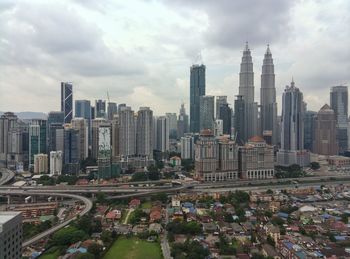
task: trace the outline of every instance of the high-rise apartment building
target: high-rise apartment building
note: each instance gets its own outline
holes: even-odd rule
[[[244,119],[245,129],[247,133],[244,139],[241,139],[245,142],[250,138],[257,135],[258,127],[258,106],[254,99],[254,79],[253,64],[252,59],[251,52],[248,46],[247,42],[244,50],[242,60],[240,67],[239,80],[239,95],[242,96],[242,101],[244,101],[245,114]]]
[[[180,143],[181,147],[181,151],[180,151],[182,160],[183,159],[194,159],[194,136],[193,136],[189,134],[188,135],[181,137]]]
[[[153,111],[148,107],[140,107],[137,116],[136,144],[137,154],[137,155],[143,157],[145,157],[151,159],[153,156]]]
[[[276,145],[278,140],[277,133],[278,135],[277,128],[277,110],[276,95],[275,80],[274,67],[272,55],[270,50],[268,46],[265,54],[262,67],[261,82],[261,89],[260,100],[261,110],[260,117],[261,127],[260,125],[261,131],[261,136],[267,135],[267,134],[272,136],[272,144]]]
[[[50,154],[50,174],[53,175],[61,175],[62,171],[63,158],[63,154],[62,151],[51,151]]]
[[[156,118],[156,150],[160,151],[161,152],[165,152],[169,151],[169,121],[167,117],[165,116],[161,116]]]
[[[0,167],[7,167],[7,162],[8,146],[10,141],[8,137],[9,137],[9,131],[17,126],[18,122],[18,118],[14,113],[10,112],[6,112],[5,114],[1,115],[0,120]]]
[[[195,65],[191,66],[190,73],[190,131],[193,132],[199,132],[200,130],[200,97],[206,94],[205,68],[205,65],[201,64],[203,65]]]
[[[348,122],[348,87],[346,86],[334,86],[331,88],[330,95],[330,105],[331,109],[333,109],[336,115],[337,119],[337,137],[339,148],[339,153],[343,153],[348,150],[348,136],[347,132]]]
[[[317,115],[314,122],[315,126],[314,127],[314,134],[313,153],[330,156],[331,155],[338,155],[338,147],[336,137],[336,126],[337,122],[335,113],[330,107],[329,105],[325,104],[320,110]]]
[[[213,130],[214,130],[214,115],[215,117],[214,110],[214,96],[200,96],[200,130],[208,129]]]
[[[134,112],[129,106],[125,106],[127,107],[121,107],[119,111],[118,110],[119,124],[119,151],[120,155],[124,157],[133,156],[136,154],[136,120]]]
[[[70,123],[73,117],[73,87],[72,83],[65,82],[61,82],[61,110],[64,114],[64,123]]]
[[[301,166],[305,166],[309,165],[310,161],[310,157],[308,152],[304,150],[304,120],[305,108],[303,100],[303,95],[301,91],[295,85],[294,81],[292,81],[291,86],[287,86],[283,94],[282,103],[281,135],[281,148],[277,154],[277,164],[284,166],[289,166],[293,164],[297,164]]]
[[[34,157],[34,174],[46,174],[48,171],[48,158],[47,154],[35,154]]]
[[[5,259],[18,259],[22,258],[22,240],[23,236],[22,223],[22,212],[6,211],[1,211],[0,214],[0,258]]]

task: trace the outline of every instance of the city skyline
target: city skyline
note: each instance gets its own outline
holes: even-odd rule
[[[204,0],[199,7],[191,3],[157,1],[141,4],[145,9],[144,14],[138,10],[132,13],[135,2],[101,4],[96,1],[90,1],[84,5],[78,1],[72,2],[64,1],[56,6],[48,6],[42,1],[20,2],[13,1],[0,4],[1,20],[1,43],[0,48],[5,54],[0,61],[0,65],[4,76],[0,82],[1,98],[0,111],[42,111],[59,110],[57,85],[62,81],[73,81],[75,99],[107,99],[106,94],[108,90],[112,101],[128,104],[135,108],[151,104],[155,115],[178,111],[181,102],[185,101],[186,108],[189,112],[189,67],[196,62],[196,58],[200,51],[207,69],[206,95],[228,95],[228,102],[233,106],[234,95],[238,92],[238,82],[239,64],[244,44],[248,40],[252,53],[254,68],[255,101],[260,100],[260,71],[267,43],[269,44],[275,61],[276,91],[279,115],[281,110],[282,91],[293,75],[302,90],[309,109],[317,111],[327,102],[329,87],[349,83],[349,52],[346,47],[350,38],[345,27],[348,20],[349,3],[345,1],[315,3],[311,1],[291,4],[274,1],[267,5],[252,1],[248,4],[225,2],[218,7]],[[255,5],[257,9],[266,12],[271,8],[281,13],[277,16],[267,17],[258,29],[250,30],[250,22],[238,17],[239,22],[229,15],[227,10],[235,10],[248,11],[251,4]],[[48,27],[37,20],[38,12],[46,15]],[[124,20],[122,24],[114,20],[115,14],[121,15]],[[92,25],[86,21],[93,16],[98,22]],[[63,33],[60,28],[69,24],[71,29]],[[111,25],[115,25],[118,33],[111,33]],[[183,14],[190,14],[188,21],[182,20]],[[161,31],[155,21],[159,20],[163,22]],[[234,24],[225,35],[220,32]],[[18,39],[23,39],[28,43],[25,47]],[[196,32],[189,36],[189,32],[196,28]],[[188,37],[187,43],[183,43],[184,37]],[[135,37],[135,41],[131,42],[130,36]],[[12,56],[15,47],[17,56]],[[169,89],[176,89],[169,95]],[[338,35],[335,42],[333,35]],[[257,18],[253,14],[252,21]],[[16,91],[15,103],[13,96]]]

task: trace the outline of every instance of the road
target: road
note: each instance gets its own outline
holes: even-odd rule
[[[5,168],[0,168],[1,177],[0,180],[0,185],[4,185],[6,184],[14,178],[15,174],[14,172]]]
[[[171,251],[167,236],[168,236],[168,233],[165,227],[163,234],[162,232],[161,241],[161,247],[164,259],[172,259],[173,257],[171,255]],[[166,207],[165,218],[165,225],[166,227],[169,221],[168,212],[168,210],[169,206]]]
[[[133,208],[129,209],[128,208],[128,212],[126,217],[123,223],[123,224],[127,224],[128,222],[128,220],[131,214],[134,210]]]
[[[93,205],[92,201],[89,199],[85,197],[78,195],[62,193],[47,193],[31,191],[15,190],[10,190],[8,191],[0,191],[0,195],[16,195],[33,196],[37,195],[44,196],[55,196],[68,198],[75,199],[79,200],[85,204],[85,208],[79,213],[79,216],[83,216],[88,213],[91,209]],[[71,222],[77,218],[77,216],[74,217],[55,226],[35,236],[30,239],[23,242],[22,247],[24,248],[31,245],[48,236],[71,223]]]

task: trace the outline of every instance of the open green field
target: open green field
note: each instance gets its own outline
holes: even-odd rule
[[[151,209],[152,205],[151,201],[145,201],[147,202],[143,202],[141,205],[141,208],[144,209]]]
[[[153,242],[155,243],[144,241],[146,240],[141,240],[137,238],[128,238],[121,237],[116,240],[112,246],[103,258],[106,259],[116,259],[114,258],[123,259],[145,259],[143,258],[152,259],[161,259],[163,258],[161,250],[159,243]]]

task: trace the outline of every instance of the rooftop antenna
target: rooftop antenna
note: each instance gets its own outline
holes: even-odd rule
[[[108,103],[110,103],[110,99],[108,89],[107,91],[107,95]]]
[[[201,51],[199,51],[195,59],[195,64],[203,64],[202,56]]]

